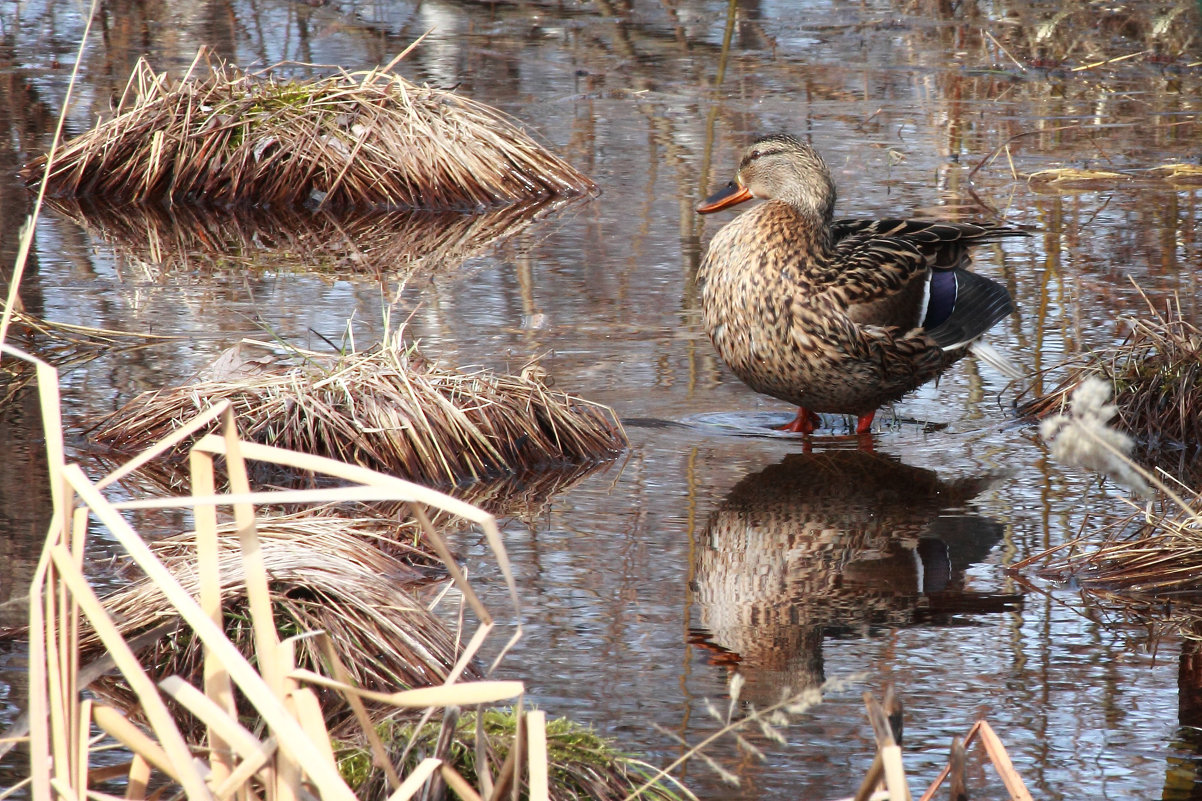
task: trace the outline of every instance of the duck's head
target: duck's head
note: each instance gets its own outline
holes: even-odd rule
[[[810,145],[788,134],[772,134],[758,139],[749,146],[741,158],[735,180],[703,201],[696,209],[700,214],[715,212],[754,198],[785,202],[807,216],[827,221],[832,218],[836,195],[834,184],[826,164]]]

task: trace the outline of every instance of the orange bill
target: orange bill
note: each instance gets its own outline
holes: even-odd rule
[[[748,189],[732,181],[727,186],[713,194],[696,207],[696,211],[703,214],[715,212],[752,199],[752,194]]]

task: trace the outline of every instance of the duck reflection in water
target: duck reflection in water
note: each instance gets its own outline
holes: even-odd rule
[[[710,517],[695,558],[693,586],[702,628],[693,630],[691,641],[714,652],[713,661],[741,672],[747,681],[742,697],[758,705],[776,702],[787,687],[793,693],[824,681],[822,647],[824,637],[864,635],[882,630],[922,624],[945,625],[964,621],[958,615],[1006,611],[1017,607],[1022,596],[965,591],[963,570],[986,557],[1004,533],[1000,522],[967,511],[963,505],[990,485],[994,475],[945,481],[932,471],[907,465],[889,455],[858,450],[795,454],[739,482]]]

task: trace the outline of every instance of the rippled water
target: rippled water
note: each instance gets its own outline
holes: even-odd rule
[[[361,347],[383,335],[385,308],[444,363],[516,369],[540,353],[557,386],[612,405],[628,424],[630,451],[504,527],[526,614],[525,636],[501,670],[525,681],[535,702],[555,715],[572,715],[660,763],[715,729],[705,698],[723,708],[732,670],[748,678],[743,699],[767,704],[788,687],[834,680],[828,699],[786,727],[787,748],[753,737],[768,758],[761,763],[722,741],[710,753],[744,783],[736,792],[695,764],[685,777],[706,798],[832,798],[852,794],[874,750],[859,694],[893,681],[906,706],[906,762],[917,784],[934,776],[952,738],[986,715],[1036,797],[1195,798],[1197,684],[1177,641],[1149,645],[1139,625],[1100,619],[1073,592],[1042,585],[1027,594],[1005,567],[1101,525],[1085,512],[1121,512],[1121,492],[1052,463],[1033,432],[1009,421],[1013,391],[1002,377],[969,359],[898,405],[865,455],[838,438],[821,438],[809,454],[792,438],[747,433],[788,409],[743,387],[718,361],[700,325],[693,277],[704,243],[731,215],[702,219],[691,211],[698,198],[730,178],[737,152],[755,134],[782,129],[808,137],[833,166],[843,215],[1000,215],[1038,229],[1031,238],[978,249],[976,268],[1008,285],[1021,312],[996,328],[991,342],[1034,371],[1070,352],[1122,338],[1121,316],[1147,313],[1132,278],[1157,302],[1178,292],[1185,313],[1198,319],[1199,189],[1147,177],[1147,168],[1200,155],[1198,45],[1170,63],[1143,58],[1074,71],[1100,41],[1110,57],[1180,45],[1147,21],[1151,3],[1085,31],[1034,6],[966,3],[942,19],[938,3],[742,3],[725,53],[726,3],[547,6],[333,3],[318,7],[273,1],[204,6],[111,3],[102,15],[107,38],[91,40],[71,133],[88,128],[144,50],[158,67],[184,68],[201,43],[245,66],[288,59],[360,69],[386,62],[418,34],[434,29],[400,72],[499,106],[524,121],[601,186],[600,197],[568,205],[459,262],[426,265],[397,297],[394,279],[286,268],[264,251],[259,269],[223,269],[209,253],[167,265],[55,212],[44,215],[22,297],[31,313],[104,327],[189,335],[187,343],[105,356],[66,375],[66,419],[76,426],[144,389],[182,382],[240,336],[270,330],[316,348],[351,331]],[[81,28],[72,11],[27,5],[7,29],[3,164],[14,167],[46,145]],[[48,500],[27,479],[42,444],[29,438],[37,405],[26,397],[0,414],[8,455],[0,470],[0,615],[6,624],[23,618],[21,594],[47,522]],[[1022,175],[1059,165],[1117,170],[1130,178],[1063,193],[1033,190]],[[0,186],[0,257],[8,264],[30,199],[10,175]],[[504,587],[484,544],[465,534],[458,546],[493,609],[505,609]],[[973,755],[970,776],[985,797],[1003,797],[992,771]],[[1171,31],[1198,30],[1188,3]]]

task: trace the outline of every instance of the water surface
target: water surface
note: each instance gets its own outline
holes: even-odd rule
[[[705,698],[723,708],[732,671],[745,675],[744,703],[770,704],[785,688],[842,679],[823,703],[786,727],[787,748],[752,735],[768,757],[761,763],[723,740],[710,753],[743,784],[732,791],[704,767],[690,766],[685,777],[704,798],[831,798],[853,794],[873,749],[859,694],[892,682],[905,702],[907,766],[918,784],[936,774],[952,738],[983,714],[997,730],[1036,797],[1196,798],[1197,698],[1189,651],[1172,639],[1149,644],[1144,627],[1094,614],[1073,591],[1042,585],[1027,593],[1005,567],[1093,529],[1122,508],[1121,491],[1052,462],[1033,431],[1012,424],[1007,380],[970,358],[883,415],[873,454],[856,453],[843,438],[823,438],[806,454],[796,438],[739,435],[738,427],[788,413],[779,403],[751,393],[719,363],[701,327],[693,277],[706,241],[731,215],[698,218],[691,207],[732,173],[739,150],[755,135],[781,129],[809,138],[833,167],[843,216],[923,214],[1004,218],[1036,229],[1034,236],[977,249],[976,268],[1010,287],[1020,312],[994,329],[993,344],[1035,372],[1078,350],[1121,340],[1123,316],[1147,314],[1136,284],[1157,304],[1176,293],[1186,314],[1198,319],[1199,189],[1148,177],[1148,168],[1200,156],[1198,47],[1172,38],[1197,27],[1196,8],[1185,2],[1167,33],[1152,23],[1165,9],[1138,2],[1107,13],[1069,5],[1062,19],[1035,4],[964,3],[942,17],[939,3],[741,3],[725,50],[727,3],[513,6],[450,2],[301,4],[274,0],[203,5],[109,3],[88,46],[68,134],[85,130],[121,90],[137,56],[181,72],[202,43],[244,67],[288,60],[362,70],[385,62],[427,29],[431,37],[398,68],[406,77],[459,91],[513,113],[602,187],[598,198],[572,204],[457,259],[380,276],[283,264],[271,252],[231,267],[197,250],[186,263],[158,259],[56,212],[43,215],[21,296],[29,312],[57,320],[188,337],[180,343],[103,357],[64,376],[65,418],[75,429],[142,390],[182,382],[241,336],[272,332],[317,349],[352,335],[362,348],[403,319],[425,353],[451,365],[517,369],[538,354],[560,387],[612,405],[629,424],[630,452],[504,526],[526,613],[525,635],[501,672],[525,680],[535,704],[590,724],[658,763],[680,753],[668,731],[694,742],[715,729]],[[12,169],[47,146],[82,26],[75,7],[24,5],[6,28],[3,163]],[[26,394],[0,414],[8,456],[0,470],[1,622],[24,617],[23,589],[48,521],[48,499],[27,478],[42,467],[34,401]],[[1032,189],[1024,175],[1055,166],[1106,168],[1125,178],[1068,192]],[[9,172],[0,187],[0,263],[11,263],[19,225],[32,201]],[[457,544],[491,608],[505,609],[505,589],[484,544],[468,533]],[[974,755],[969,771],[983,798],[1004,797],[990,770]],[[15,685],[3,698],[5,719],[20,702]],[[325,67],[290,66],[293,75],[325,74]],[[1102,67],[1088,64],[1133,53],[1146,54]],[[19,684],[19,664],[2,677]]]

